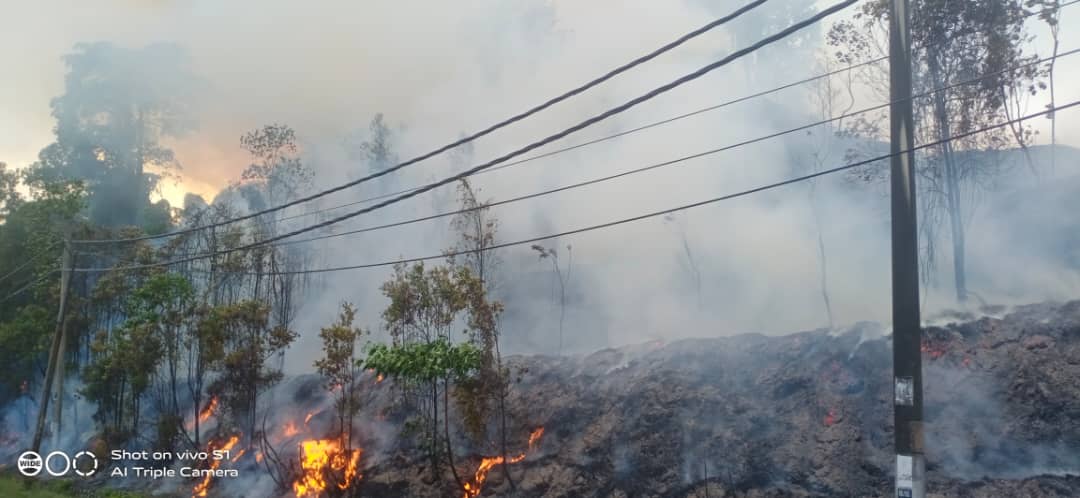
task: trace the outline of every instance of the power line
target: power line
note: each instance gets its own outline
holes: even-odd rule
[[[527,244],[616,226],[656,217],[736,198],[742,197],[792,184],[878,162],[906,152],[902,151],[898,153],[891,153],[829,169],[706,200],[600,224],[532,238],[494,245],[483,249],[474,249],[449,252],[437,255],[400,259],[392,261],[317,269],[273,272],[219,272],[223,274],[242,275],[286,275],[324,273],[387,266],[439,259]],[[1022,117],[1006,121],[917,146],[912,151],[933,147],[955,140],[964,138],[1039,117],[1045,116],[1051,113],[1080,105],[1080,99],[1067,104]]]
[[[803,79],[696,110],[692,111],[584,142],[500,165],[477,173],[477,176],[564,153],[618,138],[729,106],[765,96],[831,76],[888,60],[888,56],[883,56],[853,64],[824,73],[817,74]],[[278,218],[274,221],[279,222],[302,218],[343,208],[381,200],[416,190],[421,187],[411,187],[406,189],[395,191],[337,205]],[[1055,7],[1059,9],[1079,3],[1080,0],[1072,0]],[[1033,17],[1042,13],[1037,11],[1028,13],[1025,17]]]
[[[43,256],[47,254],[47,253],[58,245],[54,243],[43,251],[28,259],[6,274],[0,277],[0,282],[2,282],[13,276],[24,269],[38,261]]]
[[[272,247],[296,244],[386,229],[447,217],[535,198],[599,183],[676,164],[783,136],[855,116],[887,108],[892,102],[888,102],[770,134],[750,139],[671,160],[602,177],[562,186],[547,190],[488,203],[480,206],[439,213],[422,217],[352,230],[306,238],[281,241],[266,245]],[[1048,58],[1031,61],[1017,66],[984,74],[978,77],[969,79],[913,95],[912,99],[920,98],[950,89],[975,83],[995,75],[1078,53],[1080,49],[1073,49]]]
[[[775,93],[838,74],[888,60],[888,56],[882,56],[809,77],[731,100],[643,125],[623,131],[500,165],[475,173],[480,175],[527,163],[611,140],[684,119]],[[415,191],[422,187],[411,187],[406,189],[395,191],[345,203],[278,218],[273,222],[280,222],[307,217],[343,208],[372,202]],[[182,234],[182,231],[148,237],[124,239],[94,240],[75,240],[74,243],[93,244],[120,243]],[[1072,0],[1054,7],[1059,9],[1080,3],[1080,0]],[[1025,18],[1040,15],[1041,11],[1028,12]],[[206,228],[206,226],[192,227],[184,230],[194,231]]]
[[[775,93],[838,74],[888,60],[888,55],[857,63],[758,92],[686,113],[674,116],[609,135],[504,164],[476,173],[480,175],[568,152],[670,123]],[[405,189],[374,196],[346,203],[279,218],[274,221],[281,222],[319,214],[338,209],[372,202],[415,191],[421,187],[412,187]],[[1080,3],[1080,0],[1071,0],[1055,7],[1058,9]],[[1025,17],[1031,17],[1042,14],[1037,11],[1028,13]]]
[[[702,201],[600,224],[506,243],[496,244],[486,248],[455,251],[434,255],[363,264],[316,269],[270,272],[238,272],[222,271],[217,273],[233,275],[286,275],[324,273],[387,266],[432,260],[516,246],[607,228],[660,216],[757,193],[878,162],[898,154],[891,153],[789,179]],[[947,138],[916,146],[913,151],[934,147],[955,140],[964,138],[1050,114],[1080,105],[1080,99],[1070,103],[1025,116],[951,136]],[[155,265],[139,265],[119,268],[78,268],[71,271],[84,272],[123,271],[151,267]]]
[[[610,71],[603,75],[532,108],[437,149],[383,170],[326,190],[272,207],[237,217],[196,227],[191,227],[163,234],[142,236],[133,238],[106,240],[79,240],[72,243],[95,244],[139,241],[179,235],[205,229],[214,228],[257,217],[311,201],[383,176],[478,139],[504,127],[511,125],[605,82],[616,76],[647,62],[703,34],[727,23],[763,4],[769,0],[754,0],[722,18],[715,20],[645,55],[635,59]],[[856,0],[848,0],[849,5]]]
[[[36,279],[32,279],[20,288],[0,300],[0,304],[5,303],[44,281],[51,275],[57,272],[57,270],[53,270],[45,273]]]
[[[676,164],[794,133],[832,122],[888,107],[895,102],[888,102],[811,123],[717,148],[622,172],[533,193],[488,203],[480,206],[439,213],[422,217],[337,233],[326,234],[302,239],[286,240],[257,247],[274,247],[296,244],[397,227],[470,212],[535,198],[603,182]],[[1080,52],[1079,48],[1063,52],[1055,56],[1030,61],[1026,63],[992,72],[913,95],[910,99],[922,98],[936,93],[975,83],[995,75],[1020,69],[1027,66],[1043,63],[1050,59],[1061,58]],[[186,257],[180,259],[126,267],[120,269],[134,269],[170,266],[193,261],[241,250],[240,246]]]
[[[784,38],[833,14],[857,2],[859,0],[844,0],[802,21],[792,25],[780,32],[765,38],[718,61],[714,62],[609,110],[585,120],[571,127],[525,146],[486,163],[474,167],[468,170],[376,204],[332,219],[236,248],[233,250],[243,250],[261,246],[307,232],[335,224],[348,219],[377,210],[461,179],[529,152],[616,115],[691,81],[699,78],[718,68],[758,50],[763,47]]]

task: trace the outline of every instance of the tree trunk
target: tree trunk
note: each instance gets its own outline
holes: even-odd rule
[[[960,191],[961,187],[951,141],[951,129],[946,100],[948,92],[940,91],[934,94],[934,116],[937,126],[938,140],[943,142],[940,146],[944,171],[945,193],[950,226],[953,256],[954,281],[957,301],[962,304],[967,300],[965,265],[965,242]],[[935,54],[930,54],[928,68],[932,80],[940,88],[944,88],[947,84],[942,74]]]
[[[446,443],[446,451],[450,468],[453,476],[458,486],[458,489],[464,489],[464,484],[456,469],[452,447],[448,413],[449,413],[449,384],[448,380],[444,380],[443,401],[443,418]]]
[[[817,233],[819,265],[820,273],[820,287],[828,323],[830,331],[835,327],[828,288],[827,260],[820,214],[815,195],[815,189],[816,183],[812,181],[809,190],[811,209],[814,219]]]

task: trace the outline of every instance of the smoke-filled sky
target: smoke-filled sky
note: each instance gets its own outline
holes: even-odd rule
[[[27,166],[52,139],[49,99],[63,92],[63,56],[78,42],[107,41],[133,49],[155,42],[174,42],[189,50],[196,72],[208,83],[195,102],[199,127],[193,134],[172,144],[184,169],[182,185],[166,185],[165,196],[176,205],[187,190],[211,197],[247,165],[238,145],[240,134],[266,123],[287,123],[296,129],[320,188],[359,176],[368,166],[349,162],[339,146],[347,136],[365,132],[374,113],[383,112],[394,129],[399,157],[411,157],[529,107],[669,41],[744,3],[733,1],[462,0],[451,2],[399,0],[313,2],[251,0],[5,1],[0,29],[0,161]],[[804,191],[797,189],[682,214],[673,222],[652,221],[557,243],[573,245],[575,272],[572,294],[590,313],[569,315],[575,325],[566,333],[594,338],[575,342],[585,348],[633,338],[802,329],[824,325],[819,286],[818,241]],[[711,197],[790,176],[793,151],[766,143],[660,172],[500,209],[504,240],[576,227]],[[794,89],[763,102],[737,106],[638,135],[485,176],[477,181],[489,197],[503,198],[612,173],[740,141],[807,121],[808,91]],[[774,0],[764,8],[614,81],[477,143],[474,159],[485,160],[564,127],[697,68],[767,32],[768,15],[787,5],[810,5],[813,1]],[[830,255],[830,283],[837,322],[887,318],[888,252],[883,215],[838,194],[820,206]],[[813,49],[821,44],[821,31],[808,30],[802,43],[766,48],[748,61],[721,70],[562,143],[575,143],[814,74]],[[324,247],[320,262],[339,264],[432,253],[447,245],[429,225],[338,241]],[[374,312],[380,302],[374,293],[385,272],[329,277],[300,325],[310,328],[329,320],[339,299],[357,300]],[[439,200],[418,199],[349,226],[363,226],[446,208],[450,193]],[[1079,98],[1080,61],[1069,58],[1058,64],[1059,102]],[[405,170],[395,185],[413,185],[451,172],[448,160],[441,158]],[[550,268],[524,248],[504,257],[521,281],[532,271],[546,279]],[[1080,147],[1080,110],[1059,116],[1059,142]],[[1080,45],[1080,10],[1064,10],[1062,51]],[[703,299],[692,290],[687,246],[702,277]],[[1040,56],[1050,53],[1045,27],[1032,23]],[[327,206],[373,193],[371,189],[328,198]],[[549,302],[520,316],[551,315]],[[1051,287],[1071,293],[1074,279]],[[551,343],[546,339],[521,342],[539,348]],[[1028,109],[1040,110],[1046,99],[1039,96]],[[1048,124],[1037,122],[1045,143]],[[827,166],[843,159],[838,151]],[[1008,254],[996,245],[991,254]]]

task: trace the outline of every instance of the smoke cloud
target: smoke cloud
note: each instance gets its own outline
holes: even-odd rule
[[[370,119],[383,112],[399,158],[413,157],[538,103],[660,45],[737,6],[732,2],[503,2],[498,0],[333,2],[314,7],[286,1],[232,2],[159,0],[76,3],[48,1],[11,6],[14,30],[3,29],[0,52],[13,69],[14,98],[3,94],[4,130],[0,151],[23,167],[49,139],[48,100],[64,91],[62,56],[77,42],[108,41],[127,48],[172,41],[189,52],[194,70],[208,83],[192,101],[199,128],[171,144],[183,166],[181,185],[164,185],[164,195],[177,206],[188,191],[211,199],[250,162],[237,144],[241,133],[274,121],[297,129],[305,163],[315,171],[315,188],[324,188],[363,175],[371,166],[354,158],[348,144],[367,138]],[[822,297],[818,231],[827,254],[827,281],[834,325],[889,320],[888,206],[879,189],[834,177],[782,189],[615,228],[549,241],[570,274],[564,336],[567,351],[581,351],[645,340],[755,332],[780,333],[829,325]],[[749,146],[611,182],[497,208],[503,242],[595,224],[722,195],[787,178],[812,166],[804,139],[793,137]],[[484,198],[501,199],[631,169],[730,144],[814,120],[808,88],[797,88],[626,137],[475,178]],[[1001,189],[985,200],[969,229],[971,287],[989,302],[1014,303],[1075,295],[1079,285],[1075,248],[1055,215],[1073,207],[1075,197],[1043,195],[1049,178],[1017,190],[1014,174]],[[316,206],[327,207],[438,179],[566,127],[704,65],[810,12],[815,2],[800,2],[795,12],[771,4],[599,88],[477,142],[467,164],[444,155],[406,169],[385,182],[374,182],[323,199]],[[780,43],[540,152],[609,134],[814,74],[814,55],[822,46],[821,29],[809,29],[795,40]],[[550,263],[524,246],[501,251],[500,296],[507,304],[503,330],[508,351],[551,353],[557,347],[559,312]],[[314,277],[296,326],[303,336],[285,361],[290,373],[308,372],[319,346],[316,331],[331,320],[342,299],[357,303],[362,320],[375,329],[386,302],[377,289],[391,271],[387,267]],[[308,244],[317,268],[440,253],[451,243],[447,219]],[[338,231],[454,209],[455,193],[445,188],[343,224]],[[951,305],[947,261],[927,301],[928,311]],[[1063,115],[1057,125],[1062,143],[1080,143],[1074,116]],[[1059,154],[1057,176],[1080,173],[1074,149]],[[842,163],[844,144],[832,141],[828,168]],[[1058,66],[1061,82],[1077,67],[1067,59]]]

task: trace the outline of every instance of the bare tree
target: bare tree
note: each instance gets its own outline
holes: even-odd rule
[[[559,299],[558,301],[560,309],[559,326],[559,339],[557,353],[560,357],[562,355],[564,334],[564,326],[566,302],[566,287],[570,281],[572,266],[572,245],[566,245],[568,257],[565,274],[560,265],[557,251],[555,247],[545,248],[540,245],[532,245],[531,248],[538,253],[540,260],[547,259],[551,261],[554,273],[557,280],[559,291]]]
[[[981,193],[990,190],[1003,165],[992,152],[1019,146],[1025,153],[1034,131],[1019,124],[957,139],[951,137],[1004,121],[1021,112],[1027,95],[1033,94],[1044,85],[1039,80],[1046,70],[1032,63],[1035,57],[1025,53],[1023,47],[1031,40],[1023,23],[1030,13],[1025,8],[1025,0],[920,0],[914,1],[911,26],[916,95],[925,95],[914,100],[918,143],[942,141],[940,145],[920,155],[916,163],[919,177],[924,281],[932,283],[938,228],[947,221],[951,240],[953,278],[957,302],[965,302],[969,296],[966,268],[966,232]],[[866,3],[852,19],[835,23],[830,30],[827,39],[840,63],[850,64],[884,55],[887,47],[888,1],[876,0]],[[885,112],[862,115],[849,121],[844,133],[860,138],[875,140],[886,137]],[[869,65],[859,72],[858,81],[877,96],[888,99],[887,66]],[[887,178],[883,169],[874,164],[855,173],[863,179],[880,181]],[[958,82],[979,78],[975,83],[952,86]]]

